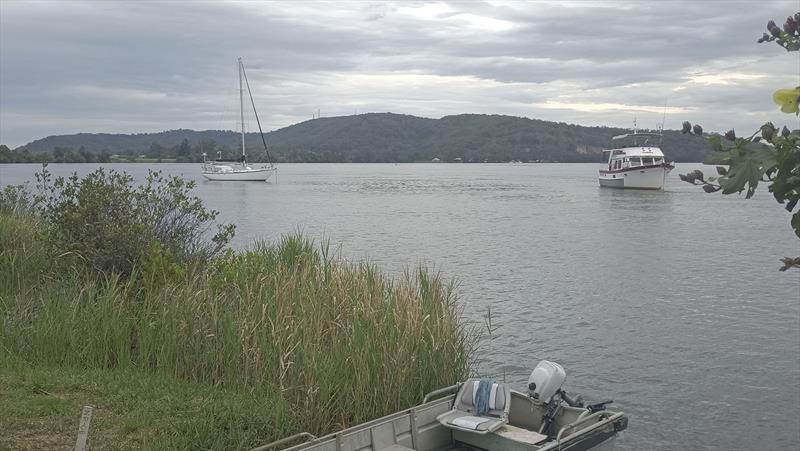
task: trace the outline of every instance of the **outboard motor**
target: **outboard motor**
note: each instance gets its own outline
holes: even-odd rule
[[[529,393],[531,397],[545,403],[550,402],[551,398],[559,392],[566,378],[566,374],[562,366],[557,363],[545,360],[542,360],[535,368],[529,377],[528,384]]]
[[[606,405],[614,401],[609,400],[587,406],[584,405],[583,398],[579,395],[573,397],[567,394],[562,388],[566,375],[565,371],[560,364],[543,359],[535,368],[529,377],[528,384],[529,396],[534,399],[546,405],[546,409],[539,432],[551,436],[556,432],[551,430],[562,401],[572,407],[586,408],[592,413],[604,410]]]
[[[548,436],[552,436],[554,432],[552,426],[561,404],[561,388],[566,378],[566,374],[562,366],[554,362],[542,360],[535,368],[531,374],[528,383],[529,395],[534,399],[546,404],[546,410],[542,420],[539,432]]]
[[[556,432],[551,430],[562,401],[573,407],[584,407],[580,396],[572,398],[561,388],[566,378],[566,374],[562,366],[554,362],[543,360],[536,367],[531,374],[528,383],[529,395],[534,399],[546,404],[546,410],[544,414],[539,432],[551,436]]]
[[[569,406],[576,407],[584,407],[583,399],[581,395],[571,396],[565,391],[561,389],[566,376],[565,372],[562,366],[554,362],[543,360],[537,366],[532,373],[528,381],[529,395],[533,398],[539,400],[545,403],[549,402],[557,393]]]

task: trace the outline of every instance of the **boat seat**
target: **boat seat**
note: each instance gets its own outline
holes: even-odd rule
[[[510,389],[506,384],[498,383],[492,383],[488,404],[488,412],[481,416],[476,416],[476,396],[480,379],[468,379],[461,387],[454,400],[453,409],[440,415],[436,418],[443,426],[457,430],[480,434],[486,434],[497,430],[508,423],[508,418],[511,396]]]

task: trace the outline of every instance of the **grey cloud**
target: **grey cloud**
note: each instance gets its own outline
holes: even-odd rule
[[[425,3],[362,3],[58,2],[46,3],[0,2],[0,142],[16,145],[50,134],[86,131],[154,131],[179,127],[216,128],[235,87],[235,57],[244,55],[264,122],[273,129],[307,118],[318,107],[328,114],[350,114],[355,111],[387,111],[434,116],[464,112],[504,113],[586,124],[628,125],[630,118],[607,112],[589,113],[568,109],[544,109],[531,106],[566,97],[574,101],[654,106],[668,102],[706,119],[708,126],[726,128],[731,121],[752,121],[769,116],[771,90],[797,83],[798,54],[787,55],[775,46],[755,44],[768,18],[779,20],[798,9],[794,0],[763,2],[639,2],[593,3],[451,2],[428,18],[407,16],[402,11]],[[700,85],[687,77],[697,72],[778,73],[767,79],[739,81],[731,85]],[[459,18],[466,14],[504,21],[513,27],[495,30],[471,29]],[[381,85],[353,86],[360,76],[407,76]],[[738,110],[756,112],[757,119],[729,113]]]

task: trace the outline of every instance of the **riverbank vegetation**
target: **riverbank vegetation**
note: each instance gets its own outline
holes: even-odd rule
[[[420,267],[394,279],[370,264],[346,262],[325,244],[318,245],[299,235],[289,235],[276,243],[257,242],[238,254],[224,247],[233,229],[214,225],[215,216],[190,195],[192,184],[154,174],[140,187],[123,174],[97,172],[85,177],[51,181],[43,174],[36,191],[8,187],[0,198],[0,364],[0,408],[11,413],[0,446],[28,449],[72,445],[81,405],[96,406],[90,438],[94,448],[243,449],[301,431],[321,434],[417,404],[426,392],[465,379],[474,342],[472,333],[460,322],[453,285]],[[155,201],[149,216],[144,199]]]

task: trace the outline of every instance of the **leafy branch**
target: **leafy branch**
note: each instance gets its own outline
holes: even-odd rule
[[[795,13],[794,16],[787,17],[782,29],[778,27],[774,21],[770,20],[767,25],[767,31],[770,33],[763,33],[762,37],[757,41],[758,43],[769,42],[775,42],[788,51],[795,51],[800,50],[800,13]]]
[[[778,203],[784,205],[786,210],[793,214],[790,223],[796,235],[800,239],[800,211],[797,207],[800,200],[800,130],[789,130],[785,125],[780,131],[769,121],[748,137],[737,137],[734,130],[730,130],[723,135],[713,134],[707,138],[714,152],[705,161],[720,165],[716,167],[718,175],[706,178],[702,171],[698,170],[678,176],[685,182],[700,186],[707,194],[720,191],[724,194],[741,193],[746,190],[746,198],[752,198],[760,182],[769,183],[768,188]],[[766,26],[770,34],[764,33],[757,43],[774,42],[789,51],[800,51],[800,12],[787,18],[782,30],[771,19]],[[789,89],[780,89],[773,94],[773,101],[780,106],[782,112],[799,114],[800,87]],[[795,258],[783,257],[781,271],[800,267],[800,257]],[[683,123],[683,134],[703,135],[702,127],[696,124],[692,126],[688,121]]]

